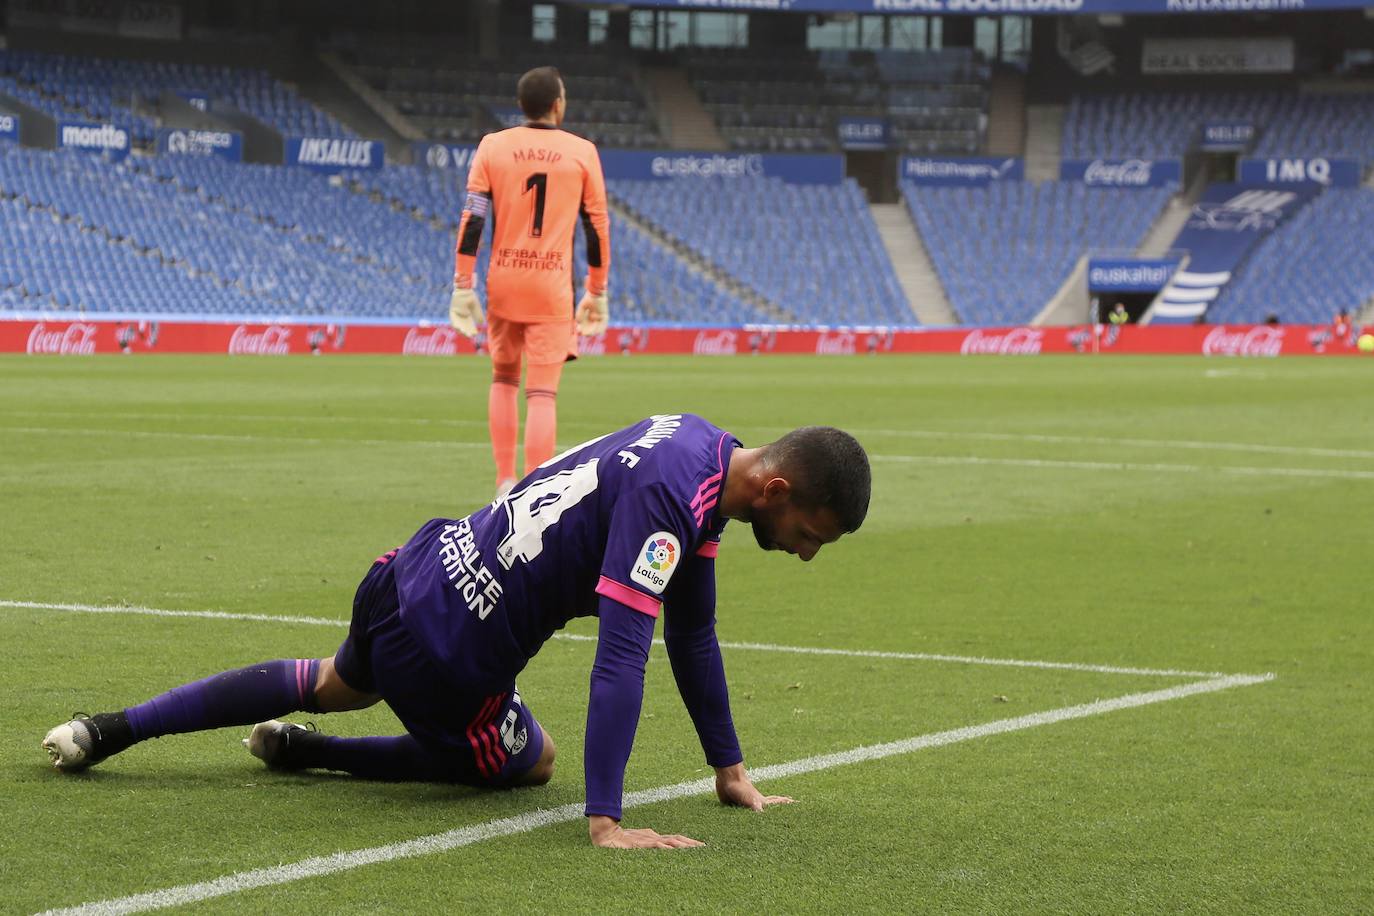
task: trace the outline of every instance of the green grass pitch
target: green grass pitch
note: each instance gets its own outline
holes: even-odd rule
[[[824,423],[851,429],[874,456],[874,502],[866,525],[807,563],[759,551],[743,526],[728,530],[718,564],[720,637],[728,642],[1276,675],[1272,680],[770,780],[761,787],[799,800],[756,816],[696,795],[631,808],[625,823],[698,837],[705,849],[642,853],[592,849],[580,818],[467,845],[180,905],[192,912],[968,912],[1354,912],[1374,909],[1374,617],[1369,606],[1374,508],[1374,362],[1363,360],[1218,361],[1187,358],[605,358],[570,366],[560,400],[560,443],[573,444],[653,413],[697,411],[755,445],[799,424]],[[464,515],[491,497],[485,426],[487,364],[476,360],[163,357],[0,360],[0,912],[26,913],[127,897],[338,853],[375,848],[578,802],[590,641],[553,640],[520,677],[521,690],[561,749],[551,785],[509,793],[268,773],[244,752],[235,729],[149,741],[79,777],[52,772],[37,742],[70,713],[128,706],[187,679],[269,658],[332,654],[342,626],[53,610],[32,605],[77,604],[347,619],[353,589],[370,562],[434,515]],[[1190,677],[729,648],[724,655],[747,764],[755,768],[1197,682]],[[654,789],[708,775],[660,647],[654,653],[627,789]],[[314,717],[324,732],[353,735],[396,731],[387,710]]]

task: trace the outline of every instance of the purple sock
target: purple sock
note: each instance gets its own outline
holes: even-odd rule
[[[160,736],[229,726],[253,724],[297,711],[319,711],[315,702],[314,689],[319,663],[319,659],[284,659],[265,662],[226,672],[180,686],[124,711],[137,741]]]
[[[353,738],[327,737],[307,762],[307,766],[346,772],[357,777],[379,780],[400,781],[449,782],[460,781],[461,772],[456,760],[457,755],[427,749],[410,735]]]

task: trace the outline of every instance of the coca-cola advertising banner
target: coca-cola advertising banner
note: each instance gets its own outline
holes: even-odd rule
[[[1068,327],[951,328],[926,330],[742,328],[612,328],[604,335],[580,340],[583,356],[653,354],[716,356],[767,354],[855,355],[931,353],[1020,356],[1083,353],[1178,354],[1267,357],[1285,355],[1356,354],[1355,340],[1360,331],[1323,326],[1219,325],[1093,327],[1088,325]],[[395,326],[324,324],[243,324],[131,321],[73,321],[0,319],[0,352],[75,356],[124,353],[220,353],[239,356],[284,356],[292,354],[393,354],[446,357],[484,354],[484,336],[472,340],[445,326]]]
[[[1183,163],[1179,160],[1114,159],[1066,159],[1061,162],[1060,177],[1062,181],[1080,181],[1090,186],[1122,188],[1142,188],[1181,184]]]

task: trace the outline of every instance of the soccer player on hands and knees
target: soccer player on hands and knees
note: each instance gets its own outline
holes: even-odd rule
[[[578,446],[539,467],[504,496],[464,518],[429,520],[406,544],[376,559],[357,590],[349,634],[333,658],[272,660],[195,681],[122,711],[77,718],[52,729],[42,743],[59,770],[80,770],[149,737],[257,722],[245,744],[271,767],[288,770],[323,768],[375,779],[441,781],[496,787],[545,784],[553,775],[554,745],[516,689],[515,678],[550,637],[576,616],[599,616],[599,638],[591,674],[585,743],[586,810],[592,842],[603,847],[676,847],[701,845],[688,837],[620,827],[623,780],[641,709],[645,668],[659,614],[673,675],[715,776],[720,801],[757,810],[790,798],[764,795],[749,780],[735,732],[715,625],[715,563],[722,530],[731,519],[749,524],[760,547],[811,560],[822,547],[861,527],[870,501],[870,467],[864,450],[850,435],[831,427],[804,427],[760,448],[745,448],[735,437],[694,415],[659,415]],[[402,736],[356,738],[330,737],[274,718],[293,711],[326,712],[366,708],[384,699],[407,729]]]
[[[484,223],[492,222],[492,253],[486,282],[488,337],[493,369],[489,398],[489,425],[496,470],[498,496],[515,483],[519,391],[522,356],[526,364],[526,421],[524,467],[526,473],[552,456],[556,439],[556,398],[563,362],[576,356],[576,334],[603,334],[608,324],[607,281],[610,259],[606,190],[598,153],[591,142],[559,129],[566,110],[566,95],[559,72],[550,66],[527,71],[517,83],[517,98],[527,123],[483,137],[469,169],[467,199],[458,230],[450,321],[457,330],[474,337],[484,317],[474,289],[474,271]],[[574,312],[572,263],[575,229],[580,217],[586,234],[588,270],[586,292]]]

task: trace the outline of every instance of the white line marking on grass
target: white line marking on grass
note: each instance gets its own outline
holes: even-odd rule
[[[445,852],[488,840],[525,833],[544,827],[573,822],[583,818],[583,805],[570,803],[556,808],[539,810],[400,842],[305,859],[293,863],[231,874],[208,881],[186,884],[146,893],[87,903],[76,907],[46,911],[42,916],[114,916],[189,904],[244,891],[324,876],[364,866]],[[761,767],[750,772],[757,783],[863,763],[967,741],[1270,681],[1274,674],[1257,675],[1233,675],[975,725]],[[714,780],[707,778],[626,794],[625,809],[712,793]]]
[[[1365,480],[1374,478],[1374,470],[1315,469],[1303,468],[1206,465],[1014,458],[1000,458],[968,456],[908,455],[869,455],[871,461],[891,463],[913,463],[949,466],[990,466],[1085,470],[1114,470],[1195,474],[1213,472],[1246,476],[1303,477]]]
[[[162,420],[175,422],[192,421],[300,422],[339,422],[351,424],[377,424],[468,427],[487,429],[487,420],[468,420],[451,418],[403,417],[373,415],[359,416],[332,414],[268,414],[160,412],[51,411],[17,410],[0,410],[0,417],[40,417],[46,419],[77,418],[150,420]]]
[[[350,620],[345,619],[214,611],[161,609],[132,605],[117,605],[99,606],[65,603],[49,603],[9,600],[0,600],[0,607],[9,608],[104,614],[120,614],[174,618],[195,618],[219,620],[269,622],[347,628]]]
[[[315,444],[358,444],[372,446],[415,446],[490,450],[490,445],[485,442],[468,442],[457,440],[366,439],[348,437],[314,437],[244,434],[189,433],[168,431],[126,430],[84,427],[13,427],[0,426],[0,431],[21,433],[50,434],[98,435],[135,438],[163,438],[210,441],[272,442]]]
[[[1232,451],[1303,456],[1374,459],[1374,451],[1367,450],[1203,440],[1170,440],[1046,434],[1008,433],[881,428],[853,428],[848,431],[855,435],[874,435],[905,436],[915,438],[949,440],[967,439],[983,441],[1012,442],[1031,442],[1053,444],[1076,444],[1212,451]],[[783,427],[770,427],[781,431]]]
[[[720,641],[722,649],[772,652],[807,655],[907,661],[921,661],[1009,667],[1062,670],[1106,674],[1168,677],[1211,678],[1227,676],[1220,672],[1114,666],[1081,663],[997,658],[940,654],[793,646],[752,642]],[[177,610],[121,605],[101,606],[0,600],[0,608],[12,608],[104,614],[123,614],[160,617],[284,623],[345,628],[350,624],[344,619],[212,611]],[[553,639],[581,642],[597,642],[596,636],[555,632]],[[662,647],[663,639],[655,639],[654,643]]]
[[[1029,442],[1051,444],[1076,444],[1207,451],[1233,451],[1250,453],[1339,458],[1374,459],[1374,451],[1369,450],[1222,441],[1156,439],[1050,434],[858,427],[847,430],[857,436],[887,436],[942,440],[966,440],[1004,442]],[[444,418],[319,415],[230,414],[70,412],[3,410],[0,416],[31,416],[47,418],[144,419],[180,422],[184,421],[313,422],[330,422],[354,424],[379,424],[486,428],[486,421]],[[568,421],[565,425],[570,428],[595,429],[602,428],[596,423]],[[755,427],[755,429],[787,432],[791,427]]]
[[[873,462],[908,463],[960,466],[990,466],[1085,470],[1121,470],[1145,472],[1194,473],[1213,472],[1249,476],[1300,477],[1346,479],[1374,479],[1374,470],[1358,470],[1119,462],[934,455],[893,455],[869,454]],[[424,447],[487,450],[489,443],[448,440],[330,438],[242,434],[189,433],[168,431],[122,430],[81,427],[1,427],[5,432],[72,435],[99,435],[135,438],[164,438],[194,440],[295,443],[309,444]]]

